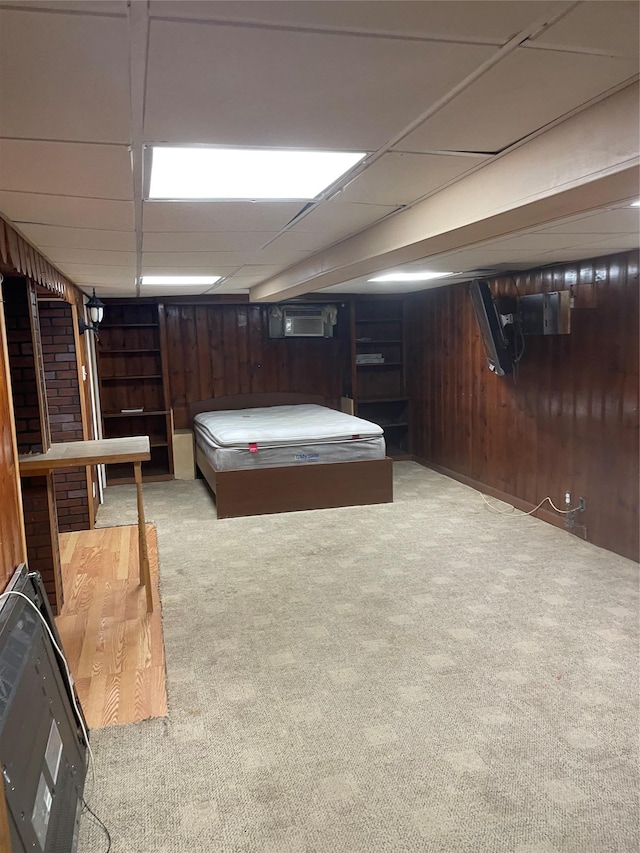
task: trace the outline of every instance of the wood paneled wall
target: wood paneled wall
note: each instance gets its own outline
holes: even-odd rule
[[[576,517],[577,531],[595,544],[637,560],[639,556],[638,529],[639,440],[638,421],[638,253],[625,254],[557,266],[492,281],[493,292],[521,294],[570,289],[575,298],[570,336],[526,337],[526,350],[516,378],[495,376],[488,369],[466,285],[438,288],[409,298],[407,334],[408,382],[412,406],[411,451],[420,459],[449,472],[463,480],[517,499],[530,509],[548,495],[563,509],[565,492],[570,491],[573,499],[586,498],[587,510]],[[549,512],[540,515],[551,521]]]
[[[336,407],[350,380],[349,355],[349,320],[347,308],[339,308],[338,326],[332,339],[303,339],[269,340],[267,330],[267,306],[244,304],[166,304],[166,332],[170,393],[176,428],[186,428],[188,424],[187,404],[211,397],[259,392],[288,391],[323,395]]]

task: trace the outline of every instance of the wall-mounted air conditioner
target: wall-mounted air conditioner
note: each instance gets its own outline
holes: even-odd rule
[[[301,337],[332,337],[337,318],[337,310],[335,305],[325,305],[321,306],[311,305],[284,305],[271,307],[269,313],[269,337],[274,338]]]

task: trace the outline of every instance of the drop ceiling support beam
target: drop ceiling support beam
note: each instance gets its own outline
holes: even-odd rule
[[[484,167],[435,195],[372,226],[368,229],[306,259],[251,289],[251,301],[281,301],[385,269],[502,237],[558,219],[638,198],[639,154],[638,122],[639,86],[635,83],[561,123],[489,163]]]

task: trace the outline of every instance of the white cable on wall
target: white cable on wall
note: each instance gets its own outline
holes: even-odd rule
[[[582,508],[579,506],[563,510],[557,508],[549,496],[545,497],[538,505],[528,512],[518,511],[513,505],[509,511],[501,511],[489,502],[484,494],[480,493],[483,500],[490,510],[496,514],[504,516],[522,517],[531,515],[537,511],[545,502],[550,502],[549,503],[555,511],[561,514],[569,514],[577,511]]]

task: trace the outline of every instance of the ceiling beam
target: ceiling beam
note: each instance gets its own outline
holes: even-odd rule
[[[368,274],[504,236],[551,221],[638,197],[638,171],[639,155],[638,122],[639,86],[635,83],[504,154],[455,184],[406,210],[401,211],[364,231],[313,255],[251,289],[251,301],[279,301],[338,284]]]

